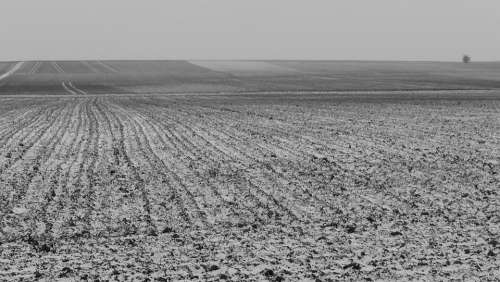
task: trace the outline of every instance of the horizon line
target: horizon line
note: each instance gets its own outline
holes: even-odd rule
[[[414,59],[416,60],[406,59],[383,59],[385,60],[377,59],[236,59],[202,59],[198,58],[194,59],[165,59],[161,58],[157,59],[148,58],[143,59],[139,58],[117,59],[87,58],[86,58],[84,59],[37,59],[15,60],[0,60],[2,63],[25,62],[49,62],[53,61],[68,62],[91,61],[128,61],[132,62],[137,61],[149,61],[153,62],[170,61],[225,61],[229,62],[236,61],[244,61],[251,62],[266,61],[270,62],[275,61],[315,62],[365,62],[394,63],[398,62],[405,63],[464,63],[460,60],[422,60]],[[469,63],[500,63],[500,60],[473,60]]]

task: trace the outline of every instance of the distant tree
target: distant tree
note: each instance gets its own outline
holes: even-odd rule
[[[468,63],[471,61],[471,57],[467,55],[464,55],[462,59],[462,62],[467,64]]]

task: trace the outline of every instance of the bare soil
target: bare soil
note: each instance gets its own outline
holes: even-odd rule
[[[82,90],[85,95],[0,97],[0,280],[141,280],[158,281],[181,280],[302,280],[317,281],[340,280],[469,280],[494,281],[500,277],[500,91],[459,92],[455,91],[350,93],[324,94],[300,93],[296,94],[116,95],[93,95],[91,86],[64,84],[72,91]],[[92,63],[97,72],[113,72],[112,68]]]

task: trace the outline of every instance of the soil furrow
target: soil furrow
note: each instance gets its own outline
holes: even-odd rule
[[[30,185],[34,179],[42,180],[43,182],[42,167],[50,158],[54,153],[55,147],[60,140],[66,128],[65,123],[71,116],[72,112],[71,103],[66,103],[61,110],[61,114],[49,124],[53,132],[48,127],[35,143],[38,144],[37,148],[30,148],[26,153],[33,157],[30,162],[28,157],[27,164],[23,164],[21,169],[25,175],[23,178],[17,178],[18,180],[15,185],[15,194],[11,195],[11,200],[2,209],[2,215],[0,218],[0,223],[3,219],[3,216],[13,207],[23,200],[25,196],[29,191]],[[26,199],[28,201],[24,204],[28,206],[32,204],[38,205],[39,198],[34,200]],[[38,185],[35,193],[29,193],[27,197],[31,198],[38,194],[39,190]],[[33,225],[37,221],[32,221]],[[19,175],[16,172],[15,175]]]
[[[200,131],[194,131],[191,127],[186,127],[187,123],[187,119],[184,119],[183,122],[174,119],[174,118],[170,116],[166,118],[168,118],[173,121],[176,122],[179,127],[183,127],[194,136],[199,136],[205,140],[207,144],[211,144],[216,150],[238,165],[242,161],[235,156],[235,155],[225,151],[220,146],[225,144],[225,149],[229,147],[234,149],[234,147],[213,135],[213,133],[209,132],[204,128],[200,127],[196,128]],[[297,220],[300,218],[289,209],[284,207],[279,200],[276,199],[275,196],[271,195],[270,192],[264,192],[258,185],[254,185],[252,181],[247,179],[249,181],[244,181],[245,185],[246,184],[252,185],[250,187],[254,188],[257,193],[261,195],[260,200],[266,199],[267,205],[272,204],[278,204],[278,210],[281,209],[287,213],[293,220]],[[211,141],[205,137],[210,136],[215,139],[215,141]],[[201,136],[200,133],[205,133]],[[240,167],[243,169],[246,167]],[[264,198],[261,197],[264,196]]]
[[[194,169],[195,173],[200,179],[217,177],[215,169],[220,165],[220,160],[217,160],[217,156],[221,154],[216,154],[213,156],[207,154],[207,148],[202,145],[197,146],[187,137],[180,133],[183,132],[178,130],[176,135],[169,126],[162,126],[163,132],[168,133],[164,136],[174,148],[174,152],[184,152],[191,163],[203,161],[209,168],[204,172],[208,175],[204,177]],[[241,197],[243,194],[244,201],[240,201],[240,205],[243,205],[247,211],[253,214],[260,221],[262,221],[257,212],[252,210],[253,209],[246,204],[250,198],[254,204],[253,207],[257,206],[262,207],[264,206],[257,198],[253,197],[253,194],[249,195],[239,189],[238,193],[235,193],[235,197]],[[142,113],[147,116],[148,120],[156,121],[159,125],[162,125],[161,121],[157,121],[155,115],[147,112]],[[213,184],[209,184],[214,194],[220,194],[217,190],[221,188],[214,187],[215,183]],[[230,208],[233,204],[225,202]],[[232,212],[236,212],[236,209],[231,208]],[[161,142],[165,144],[165,140],[163,138]],[[210,171],[214,170],[212,177]],[[162,137],[159,133],[158,136]],[[197,135],[191,135],[192,137]]]
[[[192,207],[188,209],[181,207],[182,214],[188,215],[190,210],[197,215],[187,217],[194,223],[200,221],[198,224],[203,225],[207,224],[206,219],[206,215],[203,213],[190,190],[185,185],[175,172],[169,169],[165,164],[153,151],[147,137],[135,120],[129,117],[130,127],[134,131],[134,136],[143,156],[156,170],[156,172],[163,176],[161,181],[166,183],[168,186],[173,188],[172,191],[176,191],[172,195],[179,204],[180,205],[188,204]],[[126,114],[122,107],[117,109],[125,113],[122,114]],[[176,189],[177,186],[182,189],[182,192]],[[142,136],[145,140],[140,140]]]
[[[106,104],[107,111],[118,126],[118,139],[115,141],[113,146],[115,154],[120,156],[120,158],[114,160],[120,162],[122,161],[132,175],[134,191],[140,194],[143,209],[145,213],[143,220],[146,224],[146,229],[141,232],[152,235],[158,234],[158,226],[153,221],[151,213],[151,204],[148,196],[148,192],[146,186],[146,181],[144,178],[144,174],[134,163],[132,157],[128,152],[125,142],[125,136],[127,136],[125,132],[127,124],[131,122],[128,117],[124,115],[121,111],[110,107],[109,103]],[[137,133],[132,125],[129,126],[135,136],[135,140],[139,150],[141,150],[141,143],[138,139]],[[151,169],[155,167],[150,164]]]
[[[140,112],[135,113],[140,116],[145,120],[144,124],[149,126],[159,140],[160,144],[160,147],[167,148],[172,147],[175,153],[173,157],[178,153],[184,156],[188,159],[189,163],[188,165],[183,165],[180,169],[191,172],[196,179],[198,179],[199,183],[203,183],[210,189],[211,195],[208,196],[209,199],[215,198],[215,203],[211,203],[213,207],[222,205],[222,207],[229,209],[229,212],[234,221],[238,221],[244,219],[248,219],[248,215],[257,216],[250,208],[246,207],[245,211],[248,212],[243,215],[240,210],[235,208],[236,202],[226,200],[222,195],[219,190],[222,184],[213,179],[216,175],[211,176],[210,173],[204,173],[203,175],[194,167],[195,163],[202,161],[209,167],[215,168],[217,164],[206,156],[199,147],[190,142],[184,142],[180,141],[178,136],[174,134],[170,128],[157,121],[150,115],[137,109]],[[237,197],[237,193],[233,192],[227,197]],[[214,213],[220,214],[215,207]],[[187,146],[188,143],[192,146]]]

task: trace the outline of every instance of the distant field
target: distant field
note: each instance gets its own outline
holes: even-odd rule
[[[469,64],[455,63],[420,62],[360,62],[326,61],[151,61],[60,61],[46,62],[24,62],[22,67],[7,77],[0,80],[0,95],[39,94],[72,94],[63,83],[73,85],[87,94],[135,94],[247,92],[286,91],[343,91],[366,90],[414,90],[425,89],[429,90],[446,89],[493,89],[500,88],[500,63],[473,63]],[[0,75],[9,71],[16,63],[0,63]]]

